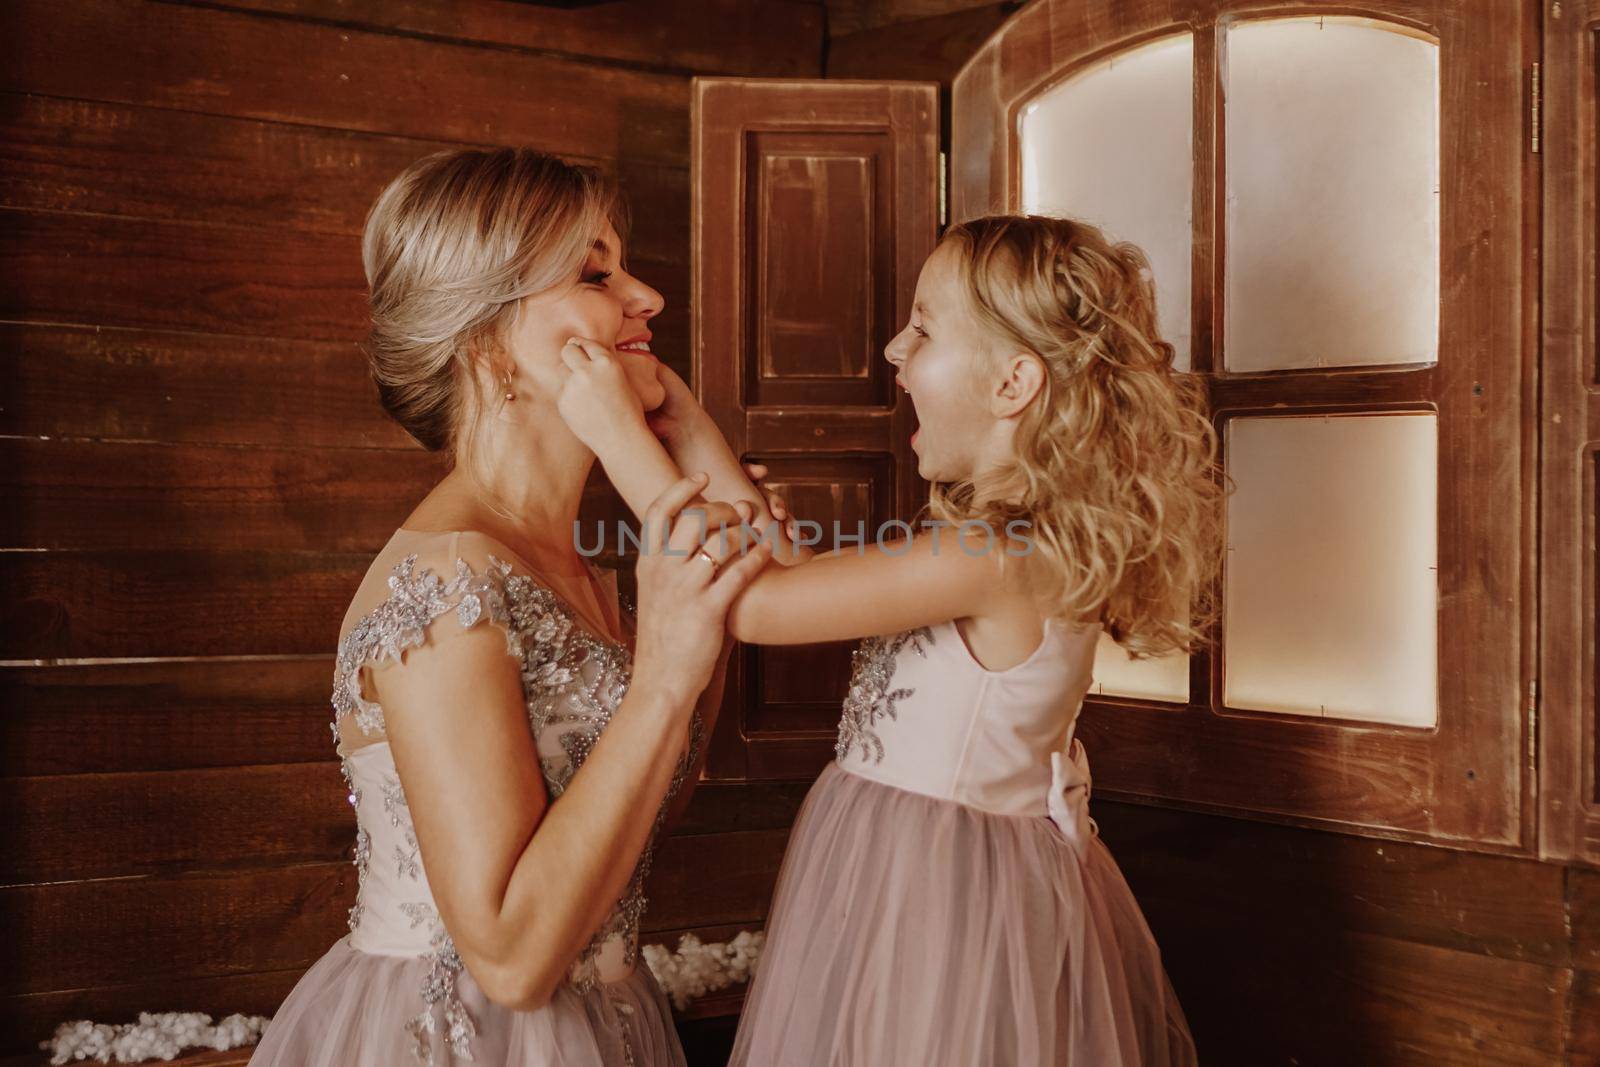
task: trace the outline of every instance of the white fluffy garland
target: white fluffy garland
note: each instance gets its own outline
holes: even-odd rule
[[[85,1060],[125,1063],[172,1060],[189,1048],[224,1050],[256,1044],[270,1019],[263,1016],[230,1015],[213,1026],[211,1015],[195,1012],[141,1013],[137,1023],[110,1025],[81,1020],[60,1023],[51,1039],[40,1043],[40,1048],[50,1053],[52,1066]],[[763,931],[741,931],[731,941],[706,944],[693,934],[682,935],[676,952],[654,944],[643,946],[644,959],[676,1009],[683,1010],[695,998],[750,979],[766,939]]]
[[[92,1059],[101,1062],[137,1063],[152,1060],[172,1060],[188,1048],[206,1048],[220,1051],[256,1044],[269,1020],[264,1016],[229,1015],[213,1027],[211,1015],[195,1012],[142,1013],[137,1023],[115,1025],[99,1024],[86,1020],[67,1021],[58,1026],[52,1039],[40,1043],[40,1048],[51,1053],[50,1064],[57,1065]]]
[[[765,941],[765,931],[742,931],[730,941],[704,944],[694,934],[684,934],[680,939],[677,951],[673,952],[660,945],[644,945],[643,952],[646,961],[663,990],[670,998],[675,1008],[681,1011],[694,999],[737,982],[747,982],[752,975]]]

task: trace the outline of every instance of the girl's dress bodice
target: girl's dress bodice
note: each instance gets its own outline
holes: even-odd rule
[[[973,657],[953,620],[862,641],[857,650],[839,729],[836,760],[825,767],[795,821],[766,924],[767,940],[743,1010],[728,1067],[875,1067],[879,1064],[1069,1064],[1102,1067],[1197,1067],[1193,1042],[1149,927],[1088,811],[1090,780],[1084,745],[1073,735],[1092,674],[1100,627],[1071,628],[1051,619],[1035,652],[1009,670],[987,670]]]
[[[538,573],[487,536],[471,532],[426,532],[401,529],[375,560],[343,621],[333,681],[334,736],[357,822],[355,854],[359,888],[349,919],[351,947],[374,955],[423,957],[430,965],[409,1027],[418,1058],[430,1063],[431,1035],[439,1033],[457,1056],[469,1059],[476,1024],[454,991],[463,964],[437,912],[406,799],[385,732],[384,713],[367,688],[368,673],[394,668],[409,649],[487,624],[498,628],[520,671],[528,718],[549,800],[556,804],[624,697],[631,677],[631,621],[619,603],[615,572]],[[629,977],[638,963],[638,925],[646,904],[643,888],[661,819],[697,754],[702,723],[693,718],[689,743],[657,817],[655,828],[623,894],[569,971],[568,984],[579,994]],[[462,678],[459,688],[470,691],[474,679]],[[604,620],[583,618],[597,610]]]
[[[1025,660],[1005,670],[989,671],[972,656],[954,620],[862,641],[854,653],[852,675],[839,726],[835,755],[843,770],[880,783],[949,800],[995,814],[1069,816],[1075,824],[1087,814],[1088,768],[1082,745],[1072,737],[1083,699],[1093,682],[1093,663],[1100,627],[1066,628],[1056,619],[1046,619],[1042,641]]]

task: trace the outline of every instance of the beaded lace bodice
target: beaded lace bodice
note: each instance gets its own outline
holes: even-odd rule
[[[357,614],[374,596],[374,578],[394,551],[381,553],[351,608],[338,649],[333,681],[333,732],[358,824],[355,851],[359,888],[349,921],[352,947],[381,954],[421,956],[430,963],[419,1014],[408,1024],[418,1059],[432,1063],[432,1036],[441,1031],[455,1055],[470,1059],[475,1025],[453,988],[463,965],[436,909],[405,797],[384,732],[383,708],[363,692],[363,670],[383,670],[400,663],[408,649],[488,624],[504,633],[506,652],[518,662],[529,721],[550,801],[556,802],[582,765],[628,689],[632,663],[627,642],[582,626],[578,612],[542,579],[514,568],[492,539],[473,533],[422,534],[401,530],[391,543],[406,553],[388,570],[386,596]],[[642,887],[649,871],[656,833],[698,752],[702,722],[692,719],[688,749],[681,759],[647,845],[620,900],[569,971],[568,985],[580,994],[630,974],[637,963],[638,927],[646,902]],[[613,573],[607,587],[615,615],[626,632],[632,623],[617,603]]]

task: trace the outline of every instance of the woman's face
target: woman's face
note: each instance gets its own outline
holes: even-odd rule
[[[659,362],[648,346],[651,336],[648,321],[663,310],[664,300],[660,293],[626,272],[621,265],[622,244],[609,222],[578,273],[568,283],[526,298],[511,334],[511,346],[520,376],[526,376],[553,404],[568,371],[559,353],[569,338],[576,336],[601,341],[614,351],[645,412],[661,407],[667,395],[655,372]]]
[[[919,476],[930,481],[949,482],[971,477],[985,451],[992,443],[996,421],[980,378],[989,343],[980,326],[971,319],[959,291],[957,249],[941,244],[924,264],[918,280],[910,322],[885,348],[886,359],[897,368],[896,381],[910,394],[919,427],[910,440],[918,459]]]

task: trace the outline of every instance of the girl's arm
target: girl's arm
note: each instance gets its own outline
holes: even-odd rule
[[[906,541],[846,547],[813,557],[802,567],[787,567],[773,557],[734,602],[727,618],[729,632],[740,641],[761,644],[794,644],[844,640],[883,634],[983,613],[1004,580],[1001,558],[1024,548],[1002,531],[960,535],[946,524],[924,529]],[[580,341],[586,360],[568,359],[575,372],[595,376],[590,381],[606,403],[562,410],[563,418],[597,455],[612,483],[636,514],[678,476],[676,465],[647,423],[635,397],[603,344]],[[722,447],[724,485],[731,480],[749,481],[724,441]],[[770,524],[770,512],[752,486],[752,504],[759,503]]]
[[[650,500],[683,471],[699,471],[709,476],[705,490],[691,503],[744,501],[752,512],[746,537],[758,537],[772,544],[774,559],[788,566],[811,558],[811,549],[794,541],[751,480],[715,424],[680,377],[663,363],[657,367],[657,376],[667,394],[662,406],[645,415],[609,347],[592,339],[572,338],[561,354],[573,375],[557,406],[572,431],[592,449],[606,470],[610,482],[636,516],[641,517]]]
[[[727,619],[729,632],[741,641],[758,644],[794,644],[846,640],[891,633],[983,613],[993,603],[996,591],[1005,581],[1000,562],[1008,550],[1004,536],[989,539],[970,530],[963,536],[946,524],[919,530],[909,539],[842,547],[817,556],[801,567],[784,568],[767,564],[734,602]],[[1023,547],[1012,541],[1012,553],[1020,553]]]

